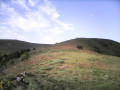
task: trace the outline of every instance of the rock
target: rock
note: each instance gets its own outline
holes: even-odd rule
[[[22,72],[21,75],[26,76],[26,72]]]
[[[105,75],[106,78],[108,78],[108,75]]]
[[[18,77],[15,79],[19,82],[23,82],[23,77]]]

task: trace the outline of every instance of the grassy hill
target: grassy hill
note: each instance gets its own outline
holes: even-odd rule
[[[28,53],[30,56],[28,59],[20,61],[22,60],[19,58],[14,59],[14,63],[7,63],[7,68],[1,71],[0,76],[0,89],[9,90],[119,90],[120,88],[120,57],[113,56],[109,54],[110,55],[106,55],[99,53],[96,52],[94,46],[99,46],[104,50],[103,48],[110,47],[114,47],[112,50],[119,47],[119,43],[118,43],[114,41],[101,39],[89,39],[83,38],[81,39],[77,38],[79,39],[75,39],[59,43],[54,45],[50,47],[40,48],[35,49],[37,50],[32,50]],[[79,49],[75,47],[78,45],[82,45],[84,49]],[[107,43],[108,46],[101,46],[103,42]],[[19,78],[23,79],[19,81]],[[25,75],[22,73],[26,73]],[[111,44],[111,45],[108,44],[112,43]]]
[[[50,46],[47,44],[39,44],[31,43],[23,41],[15,40],[11,40],[1,39],[0,42],[0,53],[9,53],[23,49],[28,48],[36,48]]]
[[[120,43],[112,40],[104,39],[90,38],[78,38],[74,39],[66,41],[56,44],[57,45],[73,45],[74,46],[81,45],[85,48],[83,49],[88,49],[94,51],[98,53],[110,55],[116,56],[120,57]]]

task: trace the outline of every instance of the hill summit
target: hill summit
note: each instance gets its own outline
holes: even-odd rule
[[[75,46],[81,46],[86,49],[97,52],[97,53],[111,55],[120,57],[120,43],[112,40],[105,39],[91,38],[77,38],[75,39],[74,39],[66,41],[59,43],[55,44],[59,46],[61,45],[64,46],[70,45]]]
[[[22,49],[29,48],[38,48],[42,47],[49,46],[48,44],[43,44],[31,43],[23,41],[17,40],[5,39],[1,39],[0,42],[0,53],[9,53],[17,51]]]

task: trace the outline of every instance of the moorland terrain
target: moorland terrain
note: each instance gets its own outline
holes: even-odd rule
[[[106,39],[88,38],[78,38],[70,40],[54,44],[35,44],[22,41],[14,40],[0,40],[0,90],[120,90],[120,43],[115,41]]]

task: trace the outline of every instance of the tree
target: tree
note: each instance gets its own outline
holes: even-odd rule
[[[29,58],[29,54],[27,53],[23,53],[20,58],[21,58],[21,61],[25,61],[24,60]]]
[[[83,46],[81,45],[77,45],[78,50],[79,49],[83,49]]]
[[[36,48],[33,48],[33,50],[36,50]]]

